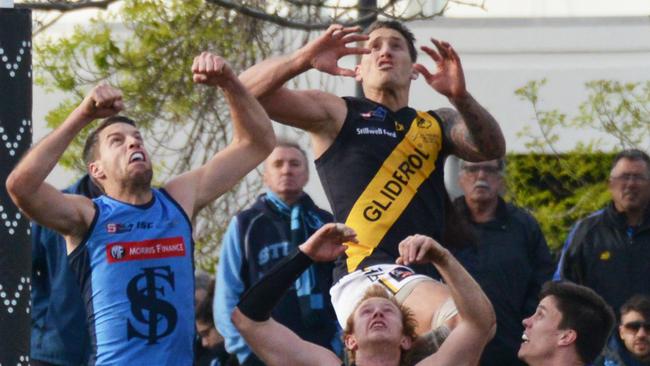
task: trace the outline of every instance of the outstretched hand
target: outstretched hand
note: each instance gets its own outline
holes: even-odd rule
[[[454,99],[464,97],[467,93],[464,76],[464,74],[459,56],[449,43],[431,38],[432,43],[436,46],[437,51],[427,46],[422,46],[421,50],[428,54],[436,63],[437,69],[436,73],[431,73],[426,67],[421,64],[415,64],[414,67],[425,79],[428,84],[438,92],[450,99]]]
[[[407,236],[398,246],[400,257],[397,258],[396,263],[402,265],[432,263],[438,263],[446,258],[449,254],[448,250],[443,247],[435,240],[427,236],[418,234],[418,235]]]
[[[115,115],[124,109],[121,91],[106,83],[101,83],[94,87],[91,91],[84,99],[78,108],[81,112],[85,116],[91,121],[95,119],[109,117]]]
[[[329,27],[323,34],[303,47],[299,52],[308,60],[310,66],[320,71],[335,75],[354,77],[356,73],[351,69],[342,68],[338,66],[338,60],[346,55],[365,54],[371,51],[364,47],[346,47],[350,43],[367,40],[369,36],[357,33],[362,29],[358,26],[352,27],[345,27],[341,25],[335,24]]]
[[[333,261],[347,249],[342,243],[351,242],[357,243],[356,234],[353,229],[340,223],[330,223],[323,226],[318,230],[304,243],[300,245],[300,250],[313,260],[319,262]]]
[[[235,74],[223,58],[217,55],[207,52],[202,52],[200,55],[195,57],[192,65],[193,81],[196,83],[214,86],[222,86],[228,81],[237,78]]]

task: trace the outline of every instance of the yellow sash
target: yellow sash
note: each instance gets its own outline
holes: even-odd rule
[[[348,216],[345,223],[356,231],[359,244],[348,242],[346,251],[348,272],[355,271],[363,259],[370,255],[403,212],[416,194],[420,186],[430,175],[435,169],[435,163],[441,148],[441,129],[435,118],[427,113],[418,111],[417,115],[403,139],[395,148],[383,163],[379,170],[355,203]]]

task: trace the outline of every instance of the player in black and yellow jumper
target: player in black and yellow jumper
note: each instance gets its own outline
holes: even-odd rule
[[[290,55],[265,60],[239,75],[242,81],[260,101],[274,120],[306,130],[310,133],[318,170],[337,221],[344,222],[356,231],[360,243],[350,243],[345,255],[339,262],[336,276],[344,275],[332,289],[332,297],[339,321],[343,324],[364,288],[375,281],[381,283],[403,303],[413,309],[418,322],[417,333],[423,334],[443,323],[453,326],[453,303],[449,306],[449,292],[445,286],[394,263],[400,252],[400,243],[410,235],[424,234],[443,239],[445,196],[442,175],[442,165],[447,155],[454,154],[470,162],[500,158],[505,153],[505,141],[497,122],[467,91],[459,57],[448,43],[431,39],[436,48],[421,47],[436,63],[437,71],[432,73],[426,67],[415,63],[417,53],[412,33],[399,22],[381,21],[370,26],[364,34],[357,34],[360,28],[333,25],[322,35]],[[312,68],[329,74],[355,77],[362,85],[365,98],[341,98],[320,90],[291,90],[283,86],[285,82]],[[435,91],[447,97],[455,109],[441,108],[430,113],[420,112],[408,107],[409,92],[412,81],[420,74]],[[339,58],[352,54],[362,55],[360,64],[354,70],[341,68],[337,65]],[[358,41],[364,42],[361,47],[347,46]]]

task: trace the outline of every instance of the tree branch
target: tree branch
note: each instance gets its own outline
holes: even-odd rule
[[[307,19],[293,19],[268,12],[263,9],[253,7],[250,3],[232,0],[206,0],[206,2],[231,10],[235,11],[240,14],[271,23],[283,27],[307,31],[323,30],[333,23],[338,23],[348,26],[352,26],[365,24],[368,20],[373,19],[379,14],[387,18],[404,21],[428,19],[441,15],[446,10],[449,3],[455,3],[460,5],[477,7],[483,9],[485,0],[448,0],[441,10],[432,14],[426,14],[422,11],[416,13],[410,16],[399,16],[394,14],[391,10],[395,10],[396,1],[389,1],[381,7],[366,8],[362,8],[352,5],[329,5],[325,2],[320,0],[285,0],[285,3],[291,6],[332,10],[347,12],[352,11],[359,11],[367,14],[362,17],[350,19],[343,21],[339,17],[333,18],[323,22],[314,22]]]
[[[33,10],[54,11],[59,11],[64,12],[89,8],[93,8],[106,9],[111,4],[121,0],[83,0],[77,1],[55,0],[51,0],[47,1],[31,1],[17,2],[15,5],[16,8],[28,8]]]
[[[275,14],[270,14],[262,10],[253,8],[239,3],[228,0],[205,0],[209,3],[226,8],[247,16],[261,20],[270,22],[283,27],[308,31],[321,30],[325,29],[334,22],[334,18],[329,22],[311,23],[292,20]],[[355,25],[359,24],[368,19],[372,18],[375,14],[370,14],[362,18],[355,19],[352,21],[341,23],[347,26]]]

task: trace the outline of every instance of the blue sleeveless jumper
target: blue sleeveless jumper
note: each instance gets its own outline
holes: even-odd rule
[[[191,365],[193,360],[194,318],[194,293],[192,228],[190,220],[179,205],[164,190],[152,189],[153,199],[145,205],[131,205],[103,195],[93,200],[96,208],[95,218],[86,237],[79,246],[69,255],[69,261],[79,280],[89,319],[89,330],[91,338],[90,365]]]

